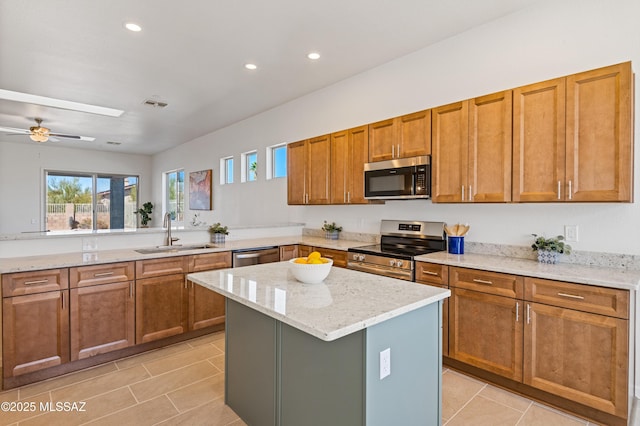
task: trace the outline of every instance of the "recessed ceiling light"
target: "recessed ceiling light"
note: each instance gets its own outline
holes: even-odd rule
[[[320,58],[320,54],[316,52],[312,52],[308,54],[307,57],[312,60],[316,60]]]
[[[120,117],[125,111],[116,109],[93,105],[69,101],[30,94],[0,89],[0,99],[39,105],[89,113],[114,117]]]
[[[249,70],[256,70],[258,66],[252,63],[248,63],[244,65],[245,68]]]
[[[142,29],[140,25],[130,22],[125,24],[125,28],[133,32],[140,32]]]

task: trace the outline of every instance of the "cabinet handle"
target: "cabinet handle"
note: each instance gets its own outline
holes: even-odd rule
[[[129,292],[130,294],[129,293],[130,298],[133,298],[133,284],[131,281],[129,284]]]
[[[472,201],[472,187],[470,184],[469,186],[468,201]]]
[[[397,146],[396,152],[397,158],[400,158],[401,157],[400,152],[400,146],[398,143]]]
[[[392,158],[395,158],[395,147],[396,146],[392,145]]]
[[[435,276],[439,276],[440,275],[436,272],[430,271],[427,271],[425,270],[421,272],[424,274]]]
[[[61,292],[61,306],[64,311],[65,306],[64,299],[64,292]]]
[[[463,202],[465,199],[465,187],[463,184],[461,187],[462,199]]]
[[[570,298],[575,299],[584,300],[584,298],[583,296],[570,294],[558,292],[558,296]]]
[[[479,279],[473,279],[473,282],[486,285],[493,285],[492,281],[485,280]]]
[[[569,180],[568,185],[568,199],[571,200],[572,198],[572,182],[573,181]]]
[[[31,285],[44,284],[48,283],[48,279],[44,279],[40,280],[28,281],[24,282],[24,285]]]
[[[110,276],[114,274],[114,273],[112,270],[111,272],[97,273],[94,274],[94,277],[101,277]]]
[[[560,200],[561,198],[561,182],[562,181],[558,180],[557,185],[557,199]]]
[[[326,258],[333,259],[333,257],[334,256],[330,255],[325,254],[324,257]]]
[[[350,204],[350,193],[348,190],[347,195],[347,203]]]
[[[530,304],[527,304],[527,324],[530,324],[531,317],[530,312]]]
[[[519,302],[516,302],[516,322],[519,322]]]

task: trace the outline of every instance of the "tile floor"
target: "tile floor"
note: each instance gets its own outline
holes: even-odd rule
[[[3,411],[0,415],[0,425],[14,426],[33,425],[137,425],[175,425],[240,426],[245,424],[230,408],[224,405],[224,332],[219,332],[160,349],[45,381],[0,393],[0,402],[20,402],[25,407],[34,407],[36,411],[10,412]],[[586,421],[565,414],[445,368],[443,372],[443,426],[463,425],[555,425],[590,425]],[[85,402],[84,411],[56,412],[39,411],[42,402]]]

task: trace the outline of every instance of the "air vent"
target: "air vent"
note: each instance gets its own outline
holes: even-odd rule
[[[150,106],[156,108],[164,108],[168,106],[168,104],[167,103],[151,99],[148,99],[143,102],[143,103],[148,106]]]

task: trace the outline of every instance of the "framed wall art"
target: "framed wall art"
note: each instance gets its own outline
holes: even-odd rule
[[[189,172],[189,208],[192,210],[212,210],[212,169],[193,172]]]

